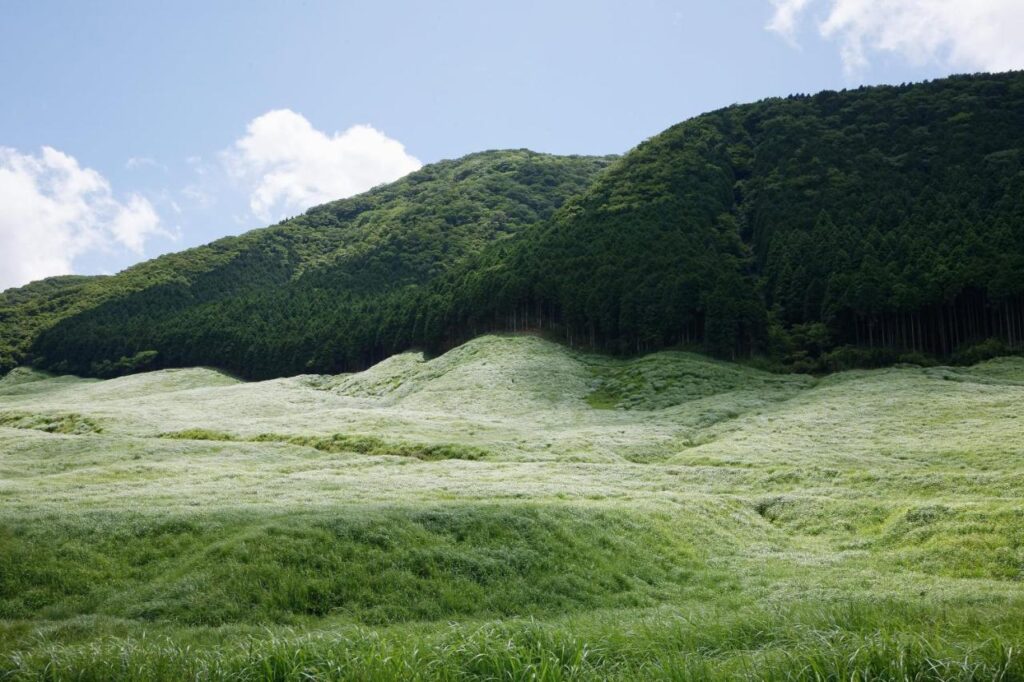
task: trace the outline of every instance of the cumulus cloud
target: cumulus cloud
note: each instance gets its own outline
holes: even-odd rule
[[[1020,0],[772,0],[775,10],[767,27],[792,42],[810,7],[820,4],[824,9],[816,28],[823,37],[837,42],[847,73],[855,74],[868,67],[872,53],[896,53],[917,66],[936,62],[956,69],[996,71],[1024,68],[1024,3]]]
[[[356,125],[340,133],[328,135],[314,128],[304,116],[287,109],[269,111],[250,122],[246,133],[224,156],[228,173],[250,186],[250,210],[259,217],[268,221],[274,212],[282,210],[297,212],[317,204],[354,195],[382,183],[392,181],[421,167],[421,162],[406,152],[402,144],[368,125]]]
[[[150,235],[163,234],[157,214],[150,202],[139,195],[132,195],[123,203],[115,199],[108,181],[95,170],[81,167],[74,158],[50,147],[43,147],[39,155],[25,154],[10,148],[0,147],[0,290],[52,275],[72,273],[74,259],[87,252],[122,247],[137,255],[142,255],[145,241]]]

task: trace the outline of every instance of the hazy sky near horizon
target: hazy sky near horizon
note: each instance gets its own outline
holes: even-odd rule
[[[486,149],[523,147],[558,154],[619,154],[678,121],[715,108],[770,96],[928,79],[955,73],[1024,68],[1024,2],[1017,0],[662,0],[433,1],[324,2],[110,1],[96,3],[0,0],[0,290],[53,274],[113,272],[145,258],[239,233],[394,179],[426,163]]]

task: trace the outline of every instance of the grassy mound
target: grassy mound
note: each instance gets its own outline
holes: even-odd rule
[[[767,393],[785,392],[790,395],[813,384],[811,377],[796,375],[777,375],[731,363],[715,361],[707,357],[691,353],[663,351],[632,360],[595,362],[594,370],[599,380],[599,386],[587,396],[587,401],[592,407],[654,410],[677,406],[685,403],[726,393],[744,391]]]
[[[214,387],[230,387],[241,382],[219,370],[204,368],[189,368],[162,370],[132,375],[90,384],[82,391],[94,400],[139,398],[155,395],[162,396],[172,392]]]
[[[438,357],[427,360],[420,354],[405,354],[393,357],[364,372],[343,376],[332,388],[340,394],[357,397],[372,396],[412,409],[444,409],[510,413],[549,409],[567,404],[575,406],[590,389],[592,378],[585,362],[586,356],[569,351],[561,345],[530,335],[481,336]]]
[[[1024,581],[1024,509],[1015,504],[993,505],[982,507],[932,503],[916,505],[903,512],[892,515],[879,542],[879,547],[887,552],[901,569],[939,575]]]
[[[27,367],[18,367],[13,369],[5,375],[0,376],[0,391],[16,386],[46,379],[51,376],[47,373],[38,371]]]
[[[532,614],[554,614],[569,610],[651,605],[685,588],[702,566],[688,540],[673,532],[669,517],[530,505],[499,506],[461,505],[438,508],[357,508],[313,515],[303,514],[252,519],[228,516],[133,519],[103,515],[80,520],[52,519],[4,523],[0,530],[0,618],[67,618],[77,614],[98,613],[127,618],[200,625],[230,623],[290,622],[305,616],[341,615],[370,624],[476,616],[503,617]]]

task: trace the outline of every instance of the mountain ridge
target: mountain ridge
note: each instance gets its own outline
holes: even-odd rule
[[[310,208],[302,215],[265,227],[137,264],[112,277],[48,280],[0,293],[0,368],[8,369],[31,353],[39,364],[61,371],[106,375],[150,367],[150,363],[127,363],[143,349],[116,349],[105,367],[41,359],[29,349],[41,329],[47,329],[65,318],[94,314],[119,303],[144,307],[156,306],[162,314],[256,291],[284,287],[306,275],[330,279],[329,286],[341,294],[374,294],[396,287],[421,283],[491,240],[500,239],[545,216],[585,182],[588,176],[606,166],[611,157],[554,156],[523,150],[491,150],[429,165],[391,184],[379,186],[357,196]],[[152,325],[153,312],[145,309],[140,326]],[[64,293],[64,300],[44,294],[51,289]],[[121,310],[116,313],[119,318],[132,314]]]
[[[480,182],[453,199],[442,188],[459,184],[453,164],[473,162],[475,155],[429,167],[400,181],[285,222],[307,226],[307,243],[254,252],[207,278],[177,289],[171,272],[167,288],[110,299],[23,335],[22,356],[43,368],[103,376],[152,367],[214,365],[253,378],[359,369],[412,347],[436,353],[482,333],[534,329],[575,344],[627,355],[681,345],[729,359],[761,354],[780,366],[807,372],[948,358],[968,361],[1014,351],[1024,340],[1024,72],[1009,72],[769,99],[727,107],[678,123],[613,161],[504,152],[548,161],[547,172],[525,165],[512,184]],[[378,225],[391,239],[363,254],[324,247],[336,220],[358,222],[364,208],[381,197]],[[401,194],[419,182],[436,190],[425,199]],[[222,239],[202,252],[212,262],[223,255]],[[514,229],[502,230],[506,206],[512,206]],[[457,253],[436,252],[453,234]],[[330,252],[347,263],[328,265]],[[542,211],[530,208],[543,195]]]

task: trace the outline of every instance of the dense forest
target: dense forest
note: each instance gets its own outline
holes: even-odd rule
[[[952,78],[923,84],[796,96],[731,107],[686,121],[641,144],[541,227],[524,233],[514,249],[446,284],[446,317],[456,334],[479,322],[483,312],[498,326],[508,326],[507,311],[519,311],[514,325],[557,321],[566,337],[619,352],[632,352],[697,341],[709,353],[734,358],[760,352],[797,368],[823,370],[933,357],[969,359],[1024,344],[1024,72]]]
[[[427,167],[394,184],[317,208],[279,225],[142,264],[113,277],[51,280],[0,294],[0,364],[28,361],[56,370],[104,376],[156,366],[215,365],[251,378],[357,369],[410,346],[437,351],[488,330],[541,330],[574,344],[626,354],[684,344],[728,359],[760,355],[797,370],[825,370],[904,361],[967,360],[1024,346],[1024,73],[956,77],[920,84],[794,96],[729,107],[678,124],[619,158],[554,157],[522,151],[485,153]]]
[[[353,307],[372,309],[392,292],[416,289],[470,256],[550,217],[556,208],[590,184],[592,177],[611,163],[612,157],[561,157],[518,150],[480,153],[428,166],[398,181],[352,198],[323,205],[277,225],[142,263],[112,277],[54,278],[0,293],[0,371],[32,358],[37,366],[89,375],[108,376],[147,368],[193,364],[214,365],[256,378],[324,368],[327,343],[345,332]]]

